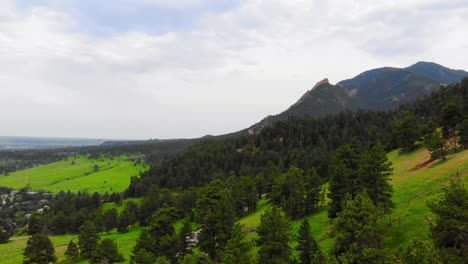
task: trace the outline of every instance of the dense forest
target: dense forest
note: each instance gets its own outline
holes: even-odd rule
[[[153,165],[149,171],[134,179],[126,194],[130,196],[142,196],[151,184],[169,188],[187,188],[193,186],[202,186],[213,179],[227,179],[230,175],[256,177],[258,182],[268,182],[276,174],[287,171],[291,166],[295,166],[307,172],[313,167],[324,181],[329,179],[328,164],[331,156],[337,148],[345,144],[350,144],[360,153],[379,140],[387,150],[403,147],[406,152],[416,148],[415,142],[439,126],[443,127],[444,136],[448,137],[459,127],[461,140],[465,142],[466,113],[467,79],[461,84],[441,87],[429,95],[413,103],[404,104],[396,110],[380,111],[370,110],[350,111],[317,119],[292,119],[272,125],[251,136],[245,135],[235,138],[206,140],[194,145],[174,158]]]
[[[393,207],[392,197],[393,189],[389,182],[393,167],[387,158],[386,152],[395,148],[407,153],[421,146],[430,150],[432,159],[445,159],[447,155],[468,147],[468,78],[460,83],[441,87],[422,99],[401,106],[397,109],[383,111],[369,110],[350,111],[315,119],[291,119],[273,124],[254,134],[202,140],[171,158],[163,160],[155,159],[150,170],[132,179],[129,188],[122,194],[97,194],[61,192],[51,199],[48,207],[40,213],[33,213],[25,225],[28,234],[32,235],[24,252],[25,263],[47,263],[56,261],[48,235],[67,234],[79,234],[78,242],[70,241],[66,254],[69,259],[86,258],[92,263],[120,263],[125,257],[133,263],[466,263],[468,259],[468,191],[460,181],[453,181],[444,191],[442,199],[428,204],[436,218],[430,229],[433,245],[418,241],[396,252],[387,251],[384,240],[387,228],[383,220]],[[315,213],[328,198],[328,216],[334,225],[329,235],[335,239],[330,252],[322,252],[312,234],[306,217],[301,224],[298,237],[292,237],[289,232],[290,221]],[[116,229],[123,234],[136,223],[143,228],[131,256],[121,256],[112,240],[99,238],[99,233]],[[244,231],[236,220],[256,210],[257,202],[264,197],[273,205],[262,215],[255,244],[246,241]],[[3,243],[14,233],[10,217],[17,209],[4,206],[0,233]],[[102,204],[111,201],[118,203],[129,197],[142,197],[141,203],[127,202],[123,210],[102,210]],[[175,220],[185,219],[179,232],[173,227]],[[253,257],[247,253],[254,246],[258,248],[258,254]],[[194,246],[190,239],[196,232],[196,242]],[[200,227],[195,233],[192,223]]]

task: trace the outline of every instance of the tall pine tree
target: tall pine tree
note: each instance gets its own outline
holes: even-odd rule
[[[383,213],[382,209],[375,206],[365,190],[353,199],[351,195],[347,195],[343,205],[343,209],[334,221],[334,229],[332,235],[335,239],[335,243],[331,251],[332,254],[336,256],[339,261],[345,263],[382,263],[385,257],[382,250],[383,239],[385,232],[379,221]]]
[[[324,263],[325,259],[320,249],[319,248],[317,243],[312,235],[310,226],[309,221],[305,218],[302,223],[299,230],[297,251],[299,251],[300,264],[320,263]]]
[[[290,240],[290,236],[289,232],[290,224],[289,220],[278,206],[274,206],[267,210],[261,217],[261,222],[257,230],[258,237],[257,244],[259,248],[258,252],[259,256],[258,263],[284,264],[290,262],[291,253],[291,249],[289,245]]]
[[[388,212],[393,206],[391,199],[393,189],[389,182],[393,170],[391,162],[388,159],[383,145],[379,142],[373,146],[370,150],[364,152],[361,157],[358,172],[358,187],[360,191],[365,189],[376,207],[377,206],[384,208]]]
[[[359,160],[359,156],[353,148],[350,145],[346,144],[337,149],[330,162],[329,167],[330,182],[329,185],[329,192],[328,196],[331,200],[330,207],[328,212],[329,218],[335,218],[338,212],[342,211],[342,203],[347,193],[354,195],[357,190],[357,177]]]

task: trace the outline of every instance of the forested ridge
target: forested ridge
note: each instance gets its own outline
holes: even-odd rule
[[[52,198],[47,209],[32,214],[24,229],[31,236],[24,252],[24,263],[56,262],[48,235],[78,234],[78,241],[71,240],[65,254],[70,261],[86,259],[93,263],[120,263],[125,259],[133,263],[466,263],[468,248],[468,192],[462,181],[456,179],[445,188],[440,199],[429,204],[435,218],[430,228],[431,242],[417,240],[411,245],[396,251],[387,249],[385,237],[389,229],[386,218],[395,206],[392,200],[393,189],[389,181],[393,166],[387,158],[387,152],[396,148],[408,153],[421,146],[428,149],[433,160],[445,160],[446,156],[468,148],[468,78],[460,83],[441,87],[422,99],[401,106],[397,109],[384,111],[369,110],[349,111],[316,119],[289,119],[264,128],[258,133],[229,138],[206,139],[193,145],[173,158],[153,163],[150,170],[133,179],[124,194],[97,194],[61,192]],[[329,252],[323,251],[311,233],[311,223],[304,217],[316,213],[325,203],[332,226],[329,235],[334,241]],[[114,241],[100,238],[100,233],[115,230],[123,234],[136,225],[141,227],[141,233],[131,254],[127,256],[120,254]],[[260,199],[267,200],[271,206],[262,214],[258,228],[247,231],[238,223],[239,219],[255,211]],[[125,203],[122,210],[103,210],[102,205],[107,202],[122,203],[122,198],[141,197],[140,203],[130,201]],[[2,241],[6,242],[15,229],[10,220],[2,221]],[[297,238],[290,233],[291,220],[303,219]],[[15,214],[14,208],[2,210],[6,219]],[[254,231],[258,237],[254,240],[246,240],[246,232]],[[174,227],[175,221],[182,221],[180,229]],[[29,195],[26,189],[21,194]]]
[[[187,188],[191,186],[201,186],[213,179],[218,178],[225,179],[231,175],[257,177],[270,177],[271,172],[285,172],[290,166],[295,166],[307,172],[313,166],[323,179],[328,179],[328,162],[331,156],[338,147],[344,144],[350,144],[355,147],[358,152],[365,150],[369,145],[379,141],[383,144],[386,150],[402,147],[407,148],[412,146],[401,141],[398,137],[414,142],[427,133],[425,125],[429,123],[439,124],[443,122],[441,115],[446,104],[454,105],[455,125],[463,126],[462,117],[466,108],[467,84],[466,78],[463,85],[458,84],[447,86],[442,86],[429,95],[412,103],[404,104],[396,110],[381,111],[371,110],[348,111],[318,119],[293,119],[276,123],[272,126],[264,128],[257,134],[251,136],[245,135],[232,139],[220,139],[206,140],[194,145],[184,152],[177,154],[175,158],[158,163],[152,166],[149,171],[134,179],[127,192],[128,196],[140,196],[145,193],[147,187],[154,183],[161,187],[176,188]],[[407,115],[414,116],[415,120],[412,125],[412,135],[401,135],[409,132],[397,127],[397,120],[404,120]]]

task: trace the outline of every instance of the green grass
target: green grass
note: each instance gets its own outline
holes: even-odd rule
[[[388,154],[389,160],[393,163],[394,171],[391,181],[394,189],[393,199],[395,207],[391,215],[384,220],[386,224],[391,224],[389,234],[386,238],[386,243],[390,250],[395,250],[399,247],[408,245],[414,239],[429,240],[429,223],[433,217],[427,205],[427,201],[435,200],[441,193],[441,189],[445,186],[458,174],[466,184],[468,180],[468,150],[449,156],[447,161],[435,161],[427,163],[424,167],[417,168],[420,164],[425,164],[430,158],[430,154],[425,150],[421,149],[408,154],[401,154],[397,151],[393,151]],[[309,219],[314,237],[324,252],[328,253],[333,244],[333,239],[329,237],[332,225],[327,215],[327,209],[326,205],[316,213],[307,217]],[[254,229],[260,224],[260,217],[269,206],[267,199],[261,199],[258,205],[257,211],[239,220],[239,223],[243,224],[246,232],[246,240],[253,241],[258,237]],[[291,222],[291,234],[295,237],[298,232],[302,219]],[[295,247],[297,242],[293,241],[290,246]],[[255,254],[258,249],[254,248],[251,253]]]
[[[124,200],[123,201],[120,205],[119,205],[114,202],[110,202],[106,203],[103,204],[102,207],[103,212],[106,211],[116,208],[118,212],[118,213],[122,212],[125,207],[126,204],[131,201],[136,203],[136,204],[140,205],[142,198],[128,198]]]
[[[91,193],[98,192],[102,193],[106,192],[122,192],[127,188],[130,182],[130,177],[138,175],[140,171],[146,170],[147,166],[143,164],[135,165],[125,156],[115,157],[112,159],[105,157],[97,159],[90,159],[84,156],[81,156],[57,162],[11,173],[8,176],[0,175],[0,186],[4,186],[19,189],[29,185],[31,191],[39,191],[39,190],[57,193],[61,191],[70,191],[74,192],[81,191],[87,191]],[[99,171],[94,171],[94,165],[99,165]]]
[[[22,254],[27,242],[28,236],[16,237],[17,240],[4,244],[0,244],[0,264],[22,263]],[[139,235],[141,230],[139,227],[135,227],[127,233],[121,234],[114,231],[108,234],[106,233],[101,233],[101,238],[112,238],[117,244],[119,251],[125,256],[126,260],[124,263],[129,263],[129,257]],[[58,263],[81,263],[79,264],[90,263],[86,260],[78,260],[74,262],[71,262],[65,259],[64,253],[69,242],[72,238],[76,243],[78,240],[78,235],[61,235],[59,236],[50,236],[55,248],[57,258],[59,259]]]
[[[396,206],[391,215],[392,221],[390,232],[387,236],[386,243],[391,250],[396,250],[400,245],[405,246],[416,238],[429,241],[429,223],[433,217],[427,205],[427,201],[435,199],[440,195],[442,187],[447,185],[458,173],[466,185],[468,178],[468,150],[449,156],[446,162],[428,162],[424,167],[416,169],[420,165],[429,160],[429,153],[424,150],[419,150],[412,153],[401,155],[395,150],[387,155],[394,165],[394,174],[391,182],[395,191],[393,197]],[[325,206],[318,212],[308,217],[315,238],[324,252],[328,253],[334,241],[329,236],[331,224],[327,216],[327,207]],[[259,202],[256,211],[238,220],[244,226],[244,230],[249,231],[246,236],[246,240],[254,241],[257,237],[255,229],[260,223],[260,217],[270,206],[267,199],[263,198]],[[26,238],[21,239],[0,245],[0,264],[13,263],[21,263],[23,250],[26,244]],[[125,234],[121,234],[114,232],[107,234],[102,234],[102,238],[111,238],[117,242],[119,249],[124,255],[128,261],[131,251],[135,244],[141,229],[137,227]],[[64,260],[64,252],[71,237],[77,242],[77,235],[52,236],[51,238],[56,248],[57,256],[60,260]],[[302,220],[292,221],[291,228],[291,234],[296,235]],[[105,205],[103,209],[109,209],[115,207],[119,210],[124,207],[110,203]],[[174,224],[175,229],[179,230],[183,224],[181,219]],[[258,249],[253,247],[251,254],[255,255]],[[75,263],[88,263],[85,261],[79,261]],[[194,231],[199,227],[194,225]],[[292,241],[291,246],[297,245]],[[384,221],[389,223],[389,218]]]

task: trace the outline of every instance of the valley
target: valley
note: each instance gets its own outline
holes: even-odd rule
[[[409,245],[415,238],[424,241],[429,241],[429,224],[434,217],[427,206],[427,202],[436,199],[441,193],[441,189],[447,186],[451,179],[458,177],[466,184],[468,183],[468,150],[449,156],[447,161],[436,161],[425,163],[431,158],[426,149],[419,149],[409,154],[399,154],[398,150],[388,153],[389,160],[393,163],[394,170],[391,180],[394,190],[394,196],[395,207],[391,215],[386,216],[385,222],[390,225],[391,221],[390,233],[385,242],[391,251],[396,251],[399,247]],[[318,212],[306,217],[311,223],[311,230],[321,249],[325,252],[329,251],[333,243],[333,239],[329,235],[332,226],[327,216],[327,208],[325,204]],[[256,211],[238,220],[246,234],[245,240],[254,242],[258,237],[255,231],[260,223],[260,216],[271,206],[267,198],[262,198],[258,203]],[[131,256],[131,251],[135,244],[141,230],[137,225],[130,229],[128,233],[122,234],[114,230],[110,234],[102,233],[101,238],[111,238],[116,241],[120,252],[127,256]],[[21,255],[27,240],[25,236],[13,237],[14,240],[6,244],[0,244],[0,252],[3,252],[0,260],[0,264],[19,263],[21,259]],[[63,260],[66,246],[70,239],[78,240],[76,235],[63,235],[59,236],[51,236],[59,260]],[[302,219],[291,222],[291,233],[296,235]],[[117,207],[111,204],[104,204],[102,210],[109,210],[114,207],[121,211],[123,206]],[[72,262],[63,261],[58,263],[90,263],[83,260]],[[258,250],[255,246],[249,254],[255,255]],[[423,168],[418,168],[420,164],[427,164]],[[293,242],[290,246],[295,247],[297,243]],[[175,229],[180,230],[180,222]]]

